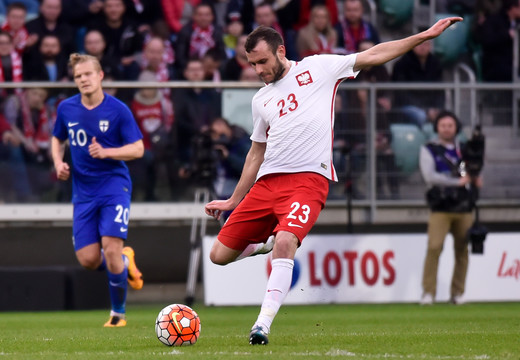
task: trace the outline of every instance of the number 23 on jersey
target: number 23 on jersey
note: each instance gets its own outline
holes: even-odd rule
[[[295,111],[298,107],[299,105],[297,100],[295,94],[292,93],[288,95],[286,99],[282,99],[278,101],[277,105],[279,109],[279,117],[282,117],[286,115],[290,112],[291,112]],[[287,104],[287,109],[286,107]]]

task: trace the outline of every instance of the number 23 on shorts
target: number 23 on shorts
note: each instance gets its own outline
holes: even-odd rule
[[[287,219],[289,219],[288,226],[293,227],[304,228],[301,224],[305,224],[308,222],[311,209],[308,205],[304,204],[303,205],[298,202],[293,202],[291,205],[291,212],[287,215]]]

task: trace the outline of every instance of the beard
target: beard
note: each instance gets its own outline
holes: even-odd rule
[[[47,53],[41,53],[41,57],[43,60],[44,61],[55,61],[57,58],[57,54]]]
[[[285,70],[284,64],[283,64],[277,57],[275,66],[273,69],[273,80],[269,81],[265,81],[262,76],[262,82],[263,80],[266,84],[273,83],[281,79]]]
[[[278,59],[276,59],[276,68],[275,66],[274,72],[273,83],[281,79],[285,70],[285,68],[282,62]]]

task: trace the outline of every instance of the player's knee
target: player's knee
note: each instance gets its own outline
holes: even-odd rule
[[[80,265],[86,269],[91,270],[96,270],[100,265],[100,259],[95,257],[80,257],[82,258],[78,258]]]
[[[284,258],[294,258],[297,249],[299,244],[298,238],[294,235],[287,232],[283,234],[280,232],[276,238],[275,244],[273,250],[273,256]]]
[[[107,261],[108,262],[116,260],[122,257],[122,254],[121,249],[118,248],[113,246],[108,246],[103,249],[103,250],[105,258]]]
[[[443,246],[441,245],[429,245],[427,250],[429,255],[433,256],[437,256],[437,257],[441,255],[443,248]]]
[[[213,263],[217,265],[225,265],[231,262],[230,260],[225,257],[215,249],[212,249],[210,253],[210,259],[212,262]]]

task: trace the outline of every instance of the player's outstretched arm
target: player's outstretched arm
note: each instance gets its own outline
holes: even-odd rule
[[[95,137],[93,137],[92,142],[89,146],[89,154],[94,158],[102,159],[109,158],[115,160],[128,161],[143,157],[144,152],[144,148],[143,141],[139,140],[133,143],[125,145],[121,147],[117,148],[103,148],[97,141]]]
[[[226,200],[215,200],[205,205],[205,210],[206,214],[213,217],[218,220],[220,217],[223,211],[233,210],[240,202],[247,193],[254,183],[260,167],[263,161],[266,148],[266,143],[259,143],[253,141],[250,149],[246,157],[241,176],[231,197]]]
[[[364,68],[383,64],[408,52],[416,46],[426,41],[437,37],[445,31],[450,26],[455,23],[464,20],[460,17],[449,17],[437,21],[433,26],[426,30],[417,34],[398,40],[390,41],[378,44],[365,51],[358,53],[354,70],[357,71],[364,69]]]

